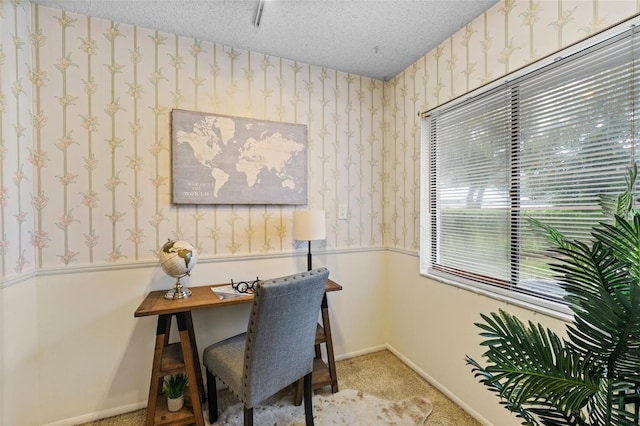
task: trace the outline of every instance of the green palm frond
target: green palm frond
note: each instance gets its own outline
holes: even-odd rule
[[[633,199],[634,187],[637,177],[637,166],[634,162],[629,169],[628,174],[625,178],[626,188],[621,194],[614,196],[603,194],[599,195],[599,204],[603,213],[607,217],[613,217],[617,216],[626,217],[633,210]]]
[[[517,318],[501,310],[500,312],[481,316],[485,322],[476,324],[482,330],[481,335],[486,339],[481,345],[487,347],[487,351],[482,355],[488,359],[489,365],[485,370],[493,375],[489,382],[500,382],[502,388],[499,395],[515,405],[535,404],[543,402],[564,412],[571,412],[580,410],[591,395],[598,391],[597,373],[599,366],[592,358],[571,352],[565,343],[552,331],[530,323],[527,327]]]
[[[474,373],[474,377],[479,378],[480,383],[484,384],[491,391],[499,395],[501,394],[503,387],[499,381],[493,380],[493,374],[489,372],[481,366],[474,360],[467,356],[465,357],[467,364],[472,366],[472,372]],[[537,424],[534,417],[521,405],[513,403],[512,401],[501,399],[500,404],[510,411],[516,414],[517,417],[524,419],[523,425],[530,425]]]
[[[624,405],[619,405],[619,391],[628,391],[630,384],[613,380],[602,380],[600,391],[594,395],[588,406],[586,407],[593,425],[629,426],[638,425],[638,420],[634,418],[634,412],[626,411]]]
[[[559,231],[547,224],[539,220],[532,217],[528,217],[527,219],[532,229],[537,232],[544,237],[554,246],[561,247],[565,247],[565,245],[569,244],[569,240]]]
[[[616,225],[602,224],[594,228],[593,235],[596,240],[592,247],[579,243],[564,246],[556,251],[564,255],[564,264],[552,265],[552,270],[561,274],[560,279],[561,286],[567,291],[566,299],[574,313],[574,325],[567,328],[571,342],[585,353],[598,353],[606,364],[609,375],[617,375],[621,378],[636,382],[640,381],[640,308],[640,294],[638,265],[640,265],[640,214],[634,213],[630,221],[617,215]]]
[[[640,210],[634,207],[633,191],[638,169],[634,163],[626,178],[626,190],[617,197],[600,197],[600,205],[612,220],[593,226],[591,242],[571,241],[554,228],[532,218],[530,224],[552,244],[551,268],[566,293],[565,300],[574,314],[573,324],[567,326],[567,340],[561,339],[552,331],[530,322],[526,326],[517,318],[503,311],[482,316],[483,322],[476,324],[484,341],[480,344],[487,349],[482,355],[488,361],[485,367],[467,356],[466,360],[481,383],[500,396],[502,404],[529,425],[612,426],[640,425],[640,421],[630,409],[629,404],[640,407],[640,279]]]
[[[636,266],[626,271],[629,274],[637,281],[639,275],[637,269],[640,265],[640,249],[639,245],[640,215],[635,212],[628,220],[621,216],[616,216],[616,224],[614,225],[603,223],[595,227],[592,232],[595,238],[603,244],[612,250],[614,255],[619,261],[628,263],[629,266]]]

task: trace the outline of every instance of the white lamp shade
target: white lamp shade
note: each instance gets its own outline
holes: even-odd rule
[[[293,236],[294,240],[304,241],[319,240],[326,239],[326,235],[325,210],[302,210],[293,212]]]

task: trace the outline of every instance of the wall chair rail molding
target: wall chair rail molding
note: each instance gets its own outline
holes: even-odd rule
[[[0,280],[0,289],[12,287],[20,284],[37,277],[38,275],[38,271],[29,271],[13,277],[7,278]]]

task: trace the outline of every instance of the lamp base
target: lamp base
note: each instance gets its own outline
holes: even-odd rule
[[[175,285],[173,289],[167,291],[164,296],[165,299],[175,300],[187,298],[192,295],[192,291],[187,288],[185,289],[178,280]]]

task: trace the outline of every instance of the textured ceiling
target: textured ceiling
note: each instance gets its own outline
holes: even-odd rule
[[[84,15],[92,16],[216,43],[383,80],[391,79],[500,0],[261,0],[169,0],[30,0],[35,3]],[[263,8],[259,26],[254,25],[257,10],[262,3]]]

